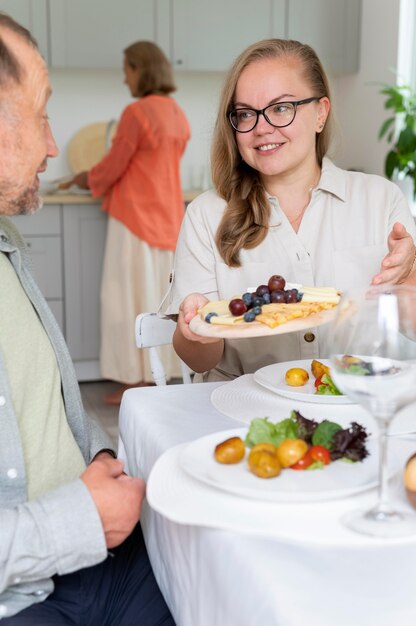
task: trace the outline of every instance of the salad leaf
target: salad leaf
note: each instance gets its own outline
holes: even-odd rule
[[[278,446],[284,439],[298,439],[298,427],[296,422],[291,416],[274,424],[268,421],[268,418],[255,418],[251,421],[249,430],[246,437],[245,442],[248,447],[252,447],[259,443],[269,442],[276,446]]]
[[[324,374],[321,379],[321,383],[317,388],[316,393],[322,395],[343,395],[341,391],[337,388],[331,377],[328,374]]]
[[[352,422],[348,428],[342,428],[339,424],[326,420],[319,423],[303,416],[298,411],[294,410],[289,417],[275,423],[270,422],[268,417],[252,419],[245,441],[246,446],[250,448],[259,443],[269,442],[277,447],[284,439],[304,439],[308,444],[317,445],[322,445],[330,451],[332,461],[340,459],[351,462],[361,461],[369,455],[364,443],[368,435],[365,428],[356,422]],[[321,466],[314,463],[310,466],[311,470]]]
[[[349,428],[339,430],[334,434],[332,442],[331,457],[333,461],[341,458],[350,460],[354,462],[361,461],[369,455],[368,451],[365,446],[365,441],[368,435],[365,428],[356,422],[352,422]]]
[[[301,413],[295,410],[291,412],[291,417],[296,420],[298,427],[298,438],[305,440],[307,443],[311,443],[313,431],[317,428],[318,424],[315,420],[306,418],[300,414]]]
[[[317,426],[312,435],[312,445],[320,445],[325,447],[331,451],[331,457],[333,460],[332,454],[333,442],[335,434],[343,428],[337,423],[326,420],[324,420]]]
[[[275,423],[276,432],[276,436],[278,440],[278,445],[285,439],[298,439],[298,425],[296,421],[291,417],[290,417]]]

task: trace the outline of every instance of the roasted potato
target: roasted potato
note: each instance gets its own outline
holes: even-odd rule
[[[313,360],[311,364],[311,371],[313,375],[315,378],[319,378],[323,375],[326,374],[330,375],[330,368],[319,361],[317,360]]]
[[[276,454],[276,452],[277,448],[271,443],[267,442],[263,442],[257,444],[252,447],[251,452],[256,451],[256,452],[261,451],[268,451],[274,454]]]
[[[302,386],[306,384],[309,379],[309,375],[307,371],[301,368],[292,368],[286,371],[285,377],[285,381],[288,385],[293,386]]]
[[[245,454],[245,445],[243,441],[240,437],[232,437],[220,443],[215,447],[214,456],[217,461],[224,464],[234,464],[240,462],[244,458]]]
[[[248,465],[251,472],[261,478],[270,478],[278,476],[281,471],[281,465],[275,452],[273,452],[268,449],[259,449],[258,446],[265,446],[267,444],[259,444],[253,447],[248,456]]]

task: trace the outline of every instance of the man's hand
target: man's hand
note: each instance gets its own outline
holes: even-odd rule
[[[396,221],[388,237],[388,244],[389,252],[382,260],[380,273],[374,277],[371,284],[376,285],[385,283],[396,284],[404,282],[409,276],[412,270],[415,259],[415,247],[413,239],[404,226]]]
[[[112,548],[122,543],[132,531],[139,520],[142,502],[145,494],[145,484],[142,479],[129,477],[123,472],[123,464],[120,460],[112,459],[108,453],[99,453],[83,473],[81,478],[89,490],[99,513],[105,535],[107,548]]]

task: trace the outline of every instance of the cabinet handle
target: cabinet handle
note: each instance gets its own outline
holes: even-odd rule
[[[31,248],[32,245],[31,242],[27,241],[25,242],[27,247],[30,248]]]
[[[182,59],[178,59],[176,62],[176,65],[181,65],[183,64],[183,60]]]

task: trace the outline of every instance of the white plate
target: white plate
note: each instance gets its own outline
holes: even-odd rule
[[[254,322],[248,323],[244,322],[231,325],[210,324],[201,319],[200,315],[196,315],[190,322],[189,326],[192,331],[200,336],[222,338],[247,338],[277,335],[300,331],[319,326],[330,322],[334,319],[336,307],[332,309],[321,311],[304,318],[295,319],[274,328],[271,328],[266,325],[259,322]]]
[[[314,384],[315,379],[311,372],[311,366],[312,359],[284,362],[262,367],[254,373],[254,378],[255,382],[275,393],[286,398],[302,401],[324,404],[354,404],[346,395],[337,396],[316,394]],[[310,378],[304,386],[298,387],[289,386],[285,381],[285,375],[287,370],[296,367],[302,368],[309,372]],[[325,365],[329,365],[328,360],[320,359]]]
[[[376,487],[378,483],[378,449],[376,440],[370,439],[366,443],[370,454],[365,460],[354,464],[336,461],[319,470],[303,471],[284,469],[278,477],[267,479],[258,478],[248,470],[246,459],[235,465],[223,465],[214,459],[214,450],[216,445],[230,437],[239,436],[244,440],[248,431],[247,427],[227,431],[217,432],[201,438],[187,445],[182,452],[180,458],[180,465],[189,476],[211,486],[236,495],[254,499],[279,502],[308,502],[342,498]],[[390,475],[398,471],[399,465],[394,459],[390,459]]]

